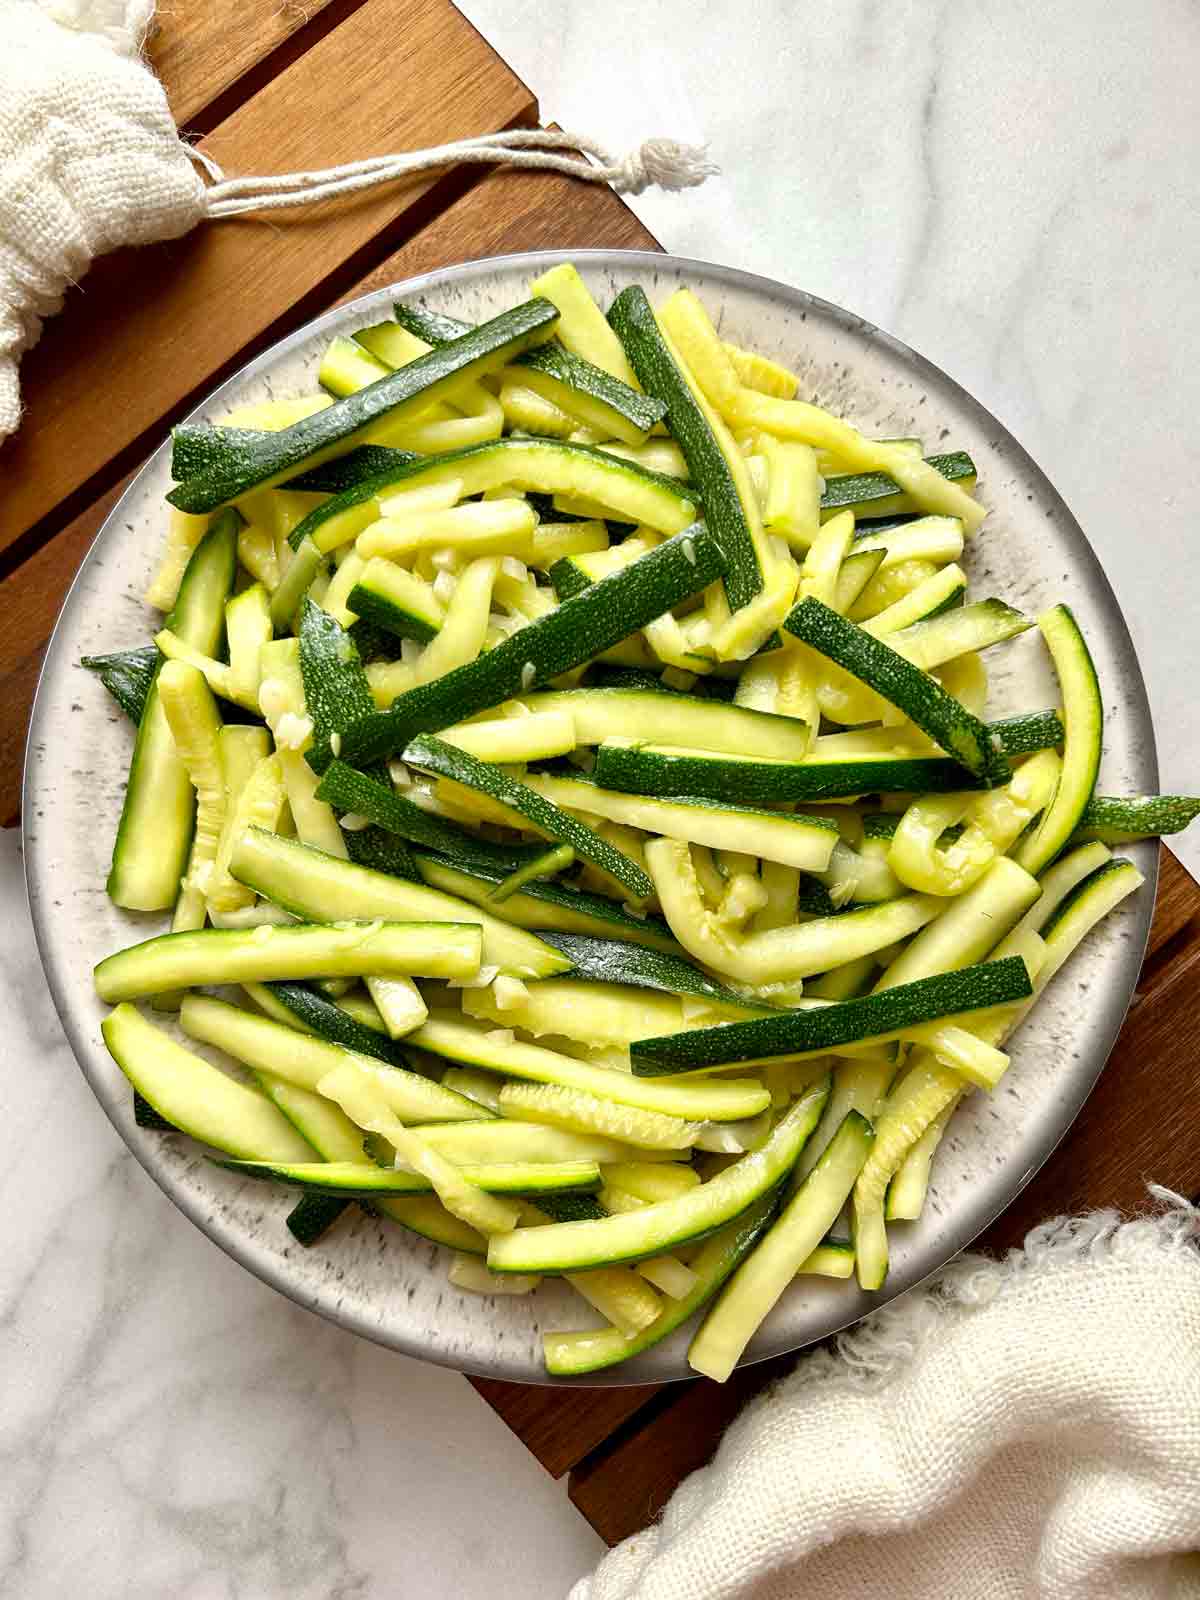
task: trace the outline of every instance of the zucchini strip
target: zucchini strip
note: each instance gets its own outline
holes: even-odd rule
[[[590,687],[522,696],[522,703],[535,713],[561,710],[571,715],[578,745],[586,746],[629,737],[652,744],[684,745],[708,752],[777,759],[802,758],[807,750],[808,731],[788,717],[692,695],[667,692],[656,679],[653,687]]]
[[[660,1255],[720,1228],[776,1187],[786,1177],[817,1120],[828,1094],[828,1080],[807,1090],[786,1113],[761,1149],[744,1156],[722,1173],[679,1197],[601,1220],[573,1222],[525,1229],[489,1242],[488,1265],[494,1271],[574,1270]]]
[[[910,719],[987,787],[1007,781],[1011,773],[1006,757],[983,724],[943,690],[936,680],[920,671],[881,640],[877,640],[818,601],[807,597],[794,608],[783,624],[791,632],[867,685]]]
[[[616,793],[584,779],[569,779],[543,775],[529,777],[529,787],[556,805],[682,841],[738,851],[791,865],[803,871],[818,872],[827,867],[837,840],[836,825],[825,819],[691,798],[657,799]]]
[[[605,788],[647,796],[685,796],[746,804],[847,799],[868,793],[936,794],[983,787],[956,761],[928,745],[917,744],[901,730],[869,728],[819,736],[808,755],[792,760],[775,760],[750,753],[714,755],[709,748],[685,748],[666,743],[628,744],[614,737],[598,746],[592,780]],[[1007,754],[1021,754],[1058,743],[1063,733],[1056,713],[1047,712],[985,724],[989,739],[997,739]]]
[[[719,1383],[728,1380],[750,1341],[799,1270],[803,1268],[837,1218],[871,1152],[875,1136],[871,1123],[852,1110],[845,1118],[821,1158],[794,1194],[755,1250],[730,1279],[716,1304],[711,1308],[688,1349],[688,1364],[695,1370]]]
[[[104,1019],[100,1027],[108,1050],[139,1096],[172,1127],[232,1156],[246,1159],[276,1161],[310,1161],[313,1149],[265,1097],[239,1083],[184,1047],[141,1015],[132,1004],[121,1003]]]
[[[703,1124],[658,1112],[617,1104],[581,1090],[554,1084],[507,1083],[500,1091],[500,1108],[502,1116],[586,1134],[598,1135],[640,1149],[668,1152],[684,1152],[695,1144]]]
[[[456,978],[471,977],[479,970],[480,931],[470,923],[348,923],[257,927],[250,931],[210,929],[157,936],[105,957],[94,970],[97,995],[110,1004],[184,987],[308,977],[407,974]]]
[[[161,704],[156,678],[147,692],[130,763],[129,774],[106,887],[110,899],[125,910],[166,910],[175,904],[192,839],[194,815],[191,780],[177,750]],[[232,511],[215,519],[189,559],[168,624],[172,632],[194,650],[210,655],[219,646],[226,602],[235,576],[238,515]]]
[[[927,977],[863,997],[770,1016],[636,1041],[631,1046],[632,1071],[639,1076],[701,1072],[732,1065],[755,1065],[777,1057],[796,1058],[826,1054],[848,1044],[905,1038],[930,1023],[976,1010],[1018,1002],[1034,993],[1024,962],[1015,958],[988,962]]]
[[[507,1076],[576,1090],[626,1106],[692,1121],[737,1121],[757,1115],[769,1105],[770,1093],[752,1080],[725,1080],[691,1084],[652,1083],[605,1067],[593,1066],[545,1048],[516,1041],[511,1032],[483,1029],[447,1016],[435,1016],[409,1036],[410,1042],[433,1055]]]
[[[555,802],[545,787],[552,780],[534,779],[528,784],[521,783],[490,762],[479,761],[465,751],[430,735],[421,736],[406,746],[402,758],[406,764],[475,789],[516,815],[519,825],[530,825],[548,838],[573,848],[575,854],[624,886],[635,899],[648,899],[654,890],[648,875],[633,861]]]
[[[1070,842],[1098,840],[1108,845],[1119,845],[1151,837],[1168,835],[1183,831],[1200,813],[1200,798],[1178,795],[1119,797],[1094,795],[1085,807]]]
[[[558,315],[545,301],[533,300],[504,312],[448,345],[386,375],[378,381],[277,433],[226,451],[205,470],[178,484],[167,497],[170,503],[190,513],[211,511],[257,487],[268,488],[302,469],[316,466],[372,435],[381,442],[381,425],[393,433],[463,382],[497,369],[523,350],[547,338]]]
[[[394,1114],[411,1123],[436,1123],[491,1119],[486,1109],[425,1077],[328,1040],[300,1033],[281,1023],[210,997],[190,994],[183,1001],[180,1018],[184,1032],[196,1040],[213,1045],[257,1072],[266,1072],[298,1089],[316,1093],[327,1074],[345,1067],[356,1069],[372,1084]]]
[[[1036,875],[1056,857],[1071,838],[1093,793],[1098,773],[1103,739],[1103,702],[1093,662],[1085,640],[1069,608],[1061,604],[1044,613],[1037,621],[1051,654],[1062,690],[1065,732],[1061,776],[1053,802],[1047,808],[1035,833],[1018,848],[1015,859]]]
[[[687,596],[699,592],[725,569],[725,556],[711,534],[699,526],[649,551],[625,570],[600,581],[538,621],[530,624],[477,660],[400,696],[388,710],[352,728],[342,744],[345,758],[359,764],[399,751],[419,733],[438,731],[583,664],[637,630]]]
[[[744,606],[761,592],[770,563],[761,529],[757,502],[741,455],[723,423],[709,404],[639,286],[629,286],[615,298],[608,316],[643,387],[665,403],[668,424],[688,463],[690,481],[697,485],[705,507],[706,521],[729,559],[724,588],[732,611]]]
[[[556,327],[556,335],[567,349],[613,375],[625,384],[636,389],[638,380],[626,357],[620,341],[606,320],[573,263],[560,263],[529,284],[530,294],[550,301],[559,312],[560,320]]]
[[[475,923],[483,929],[482,963],[517,977],[542,977],[569,970],[570,960],[523,929],[515,927],[453,895],[342,860],[293,840],[287,840],[250,827],[236,843],[229,866],[233,876],[297,917],[318,921],[344,917],[401,921]]]

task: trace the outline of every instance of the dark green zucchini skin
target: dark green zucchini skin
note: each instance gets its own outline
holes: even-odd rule
[[[282,487],[291,490],[337,495],[370,479],[379,478],[421,459],[415,453],[392,447],[368,444],[356,447],[344,455],[310,469],[285,482]]]
[[[535,1197],[536,1207],[557,1222],[600,1219],[609,1214],[593,1195],[582,1192],[540,1193]]]
[[[316,773],[322,773],[334,758],[333,738],[340,740],[352,727],[375,715],[376,707],[358,650],[352,638],[336,619],[306,596],[302,602],[299,635],[299,655],[307,709],[313,721],[313,742],[305,758]]]
[[[80,665],[95,673],[107,691],[135,725],[140,721],[145,702],[162,659],[156,645],[152,644],[125,651],[81,658]]]
[[[302,1195],[286,1219],[286,1225],[297,1242],[303,1246],[310,1247],[318,1242],[355,1202],[340,1197],[307,1193]]]
[[[399,1043],[388,1036],[364,1025],[319,992],[301,982],[270,982],[266,985],[280,1002],[301,1022],[319,1037],[398,1067],[409,1067],[409,1061]]]
[[[207,466],[188,472],[198,442],[187,435],[178,459],[173,459],[172,474],[180,480],[166,498],[181,510],[198,513],[214,510],[255,488],[300,473],[313,456],[335,449],[376,422],[432,398],[459,375],[468,375],[510,359],[547,337],[559,314],[547,301],[533,299],[500,314],[447,346],[435,350],[285,429],[264,435],[248,430],[225,429],[202,445],[208,452]]]
[[[655,1076],[704,1070],[713,1066],[829,1049],[962,1012],[1025,1000],[1033,993],[1028,971],[1021,957],[1010,957],[924,978],[880,992],[808,1010],[778,1012],[771,1016],[637,1041],[630,1048],[635,1076]]]
[[[784,628],[886,698],[987,787],[1005,783],[1012,777],[1006,753],[993,743],[985,725],[929,676],[889,647],[811,596],[797,603],[785,621]]]
[[[762,575],[742,503],[719,443],[666,345],[644,290],[632,284],[615,297],[607,318],[620,339],[630,363],[645,391],[665,404],[668,424],[688,463],[691,482],[698,486],[705,509],[706,522],[727,556],[725,588],[730,607],[735,610],[751,601],[762,590]]]
[[[520,630],[475,661],[397,697],[389,709],[355,724],[343,735],[342,758],[358,766],[397,753],[419,734],[431,733],[545,683],[627,638],[682,599],[703,589],[723,573],[727,563],[721,547],[702,524],[696,524],[653,549],[625,569],[591,586],[587,592]]]
[[[133,1107],[136,1126],[157,1131],[168,1132],[177,1132],[181,1131],[178,1127],[160,1114],[138,1091],[133,1090]]]
[[[424,306],[395,302],[393,306],[394,316],[399,325],[434,348],[449,343],[470,331],[473,325],[450,316],[432,311]]]
[[[1200,798],[1180,795],[1162,795],[1129,797],[1094,795],[1083,811],[1072,842],[1084,842],[1097,839],[1109,844],[1124,844],[1148,837],[1163,836],[1182,831],[1200,814]]]
[[[343,834],[349,858],[353,863],[396,877],[415,882],[422,881],[416,861],[406,842],[381,828],[373,826],[362,830],[343,829]]]

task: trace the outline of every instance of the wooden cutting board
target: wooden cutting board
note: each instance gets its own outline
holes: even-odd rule
[[[64,595],[96,531],[142,459],[198,397],[261,349],[332,304],[443,265],[500,253],[545,248],[661,248],[609,190],[552,175],[468,172],[414,178],[353,203],[222,224],[167,244],[117,253],[96,265],[23,365],[25,425],[0,451],[0,823],[16,822],[26,726],[42,656]],[[240,0],[213,0],[165,13],[150,51],[178,120],[231,173],[329,165],[374,151],[400,150],[539,121],[535,97],[446,0],[306,0],[306,5],[247,6]],[[1032,1224],[1058,1212],[1096,1206],[1138,1207],[1148,1177],[1190,1195],[1200,1192],[1200,1142],[1190,1110],[1199,1029],[1193,1009],[1200,969],[1200,890],[1165,849],[1156,918],[1137,999],[1101,1083],[1057,1153],[982,1241],[995,1250],[1017,1243]],[[554,1476],[570,1473],[570,1497],[603,1537],[613,1542],[652,1520],[682,1477],[709,1458],[725,1425],[745,1400],[790,1363],[781,1362],[739,1373],[724,1389],[701,1380],[671,1386],[567,1391],[476,1381],[474,1385]],[[377,50],[380,37],[401,42],[398,52]]]

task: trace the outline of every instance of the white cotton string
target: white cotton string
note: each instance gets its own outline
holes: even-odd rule
[[[206,193],[207,216],[217,218],[254,210],[292,207],[353,193],[432,168],[468,163],[491,163],[519,168],[553,170],[591,182],[608,183],[619,192],[639,194],[652,185],[671,191],[698,185],[719,172],[704,148],[665,139],[650,139],[625,157],[616,159],[589,137],[557,131],[520,129],[477,137],[419,151],[376,156],[330,168],[284,174],[226,179],[217,164],[193,147],[188,152],[215,181]],[[580,150],[593,157],[596,165],[578,157],[553,153],[562,150]]]
[[[184,142],[183,147],[187,155],[214,181],[214,185],[224,181],[225,177],[223,169],[210,157],[196,147],[189,145]]]

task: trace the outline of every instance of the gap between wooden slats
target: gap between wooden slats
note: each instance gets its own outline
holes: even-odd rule
[[[0,450],[6,489],[0,512],[0,572],[43,542],[138,460],[168,420],[247,356],[326,305],[414,233],[478,175],[422,176],[377,191],[305,210],[205,225],[181,240],[102,258],[23,364],[27,413],[23,429]],[[446,0],[370,0],[219,126],[201,147],[232,171],[324,165],[387,149],[403,149],[536,121],[536,103],[521,83]],[[397,51],[380,51],[380,38],[404,41]]]
[[[249,6],[245,0],[207,0],[201,5],[168,2],[159,9],[146,50],[149,63],[164,85],[173,116],[180,128],[192,133],[208,131],[360,6],[366,0],[285,0]]]

